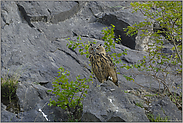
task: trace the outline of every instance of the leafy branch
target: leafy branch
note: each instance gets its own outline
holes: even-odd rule
[[[87,79],[85,78],[81,79],[79,74],[76,78],[76,81],[73,81],[73,80],[69,82],[68,76],[70,75],[70,72],[66,70],[65,71],[63,67],[60,67],[59,69],[58,76],[60,77],[56,77],[55,81],[52,82],[53,86],[53,90],[49,90],[47,91],[54,94],[59,97],[57,98],[59,99],[55,100],[50,99],[50,103],[47,105],[52,106],[57,106],[62,108],[68,110],[69,114],[68,113],[70,121],[75,121],[79,119],[80,119],[80,114],[82,111],[82,105],[81,101],[83,100],[83,97],[86,97],[87,92],[86,88],[87,89],[90,87],[86,84],[91,81],[92,81],[92,76],[91,76]],[[80,96],[76,96],[79,94],[80,92]]]

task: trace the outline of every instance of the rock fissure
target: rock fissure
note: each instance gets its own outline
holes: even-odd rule
[[[76,58],[69,53],[64,50],[63,50],[59,48],[57,49],[63,52],[69,56],[73,59],[79,64],[80,64],[80,63],[79,59]]]
[[[59,14],[52,15],[50,21],[51,23],[56,24],[59,22],[65,21],[65,20],[70,18],[74,16],[77,12],[79,12],[80,9],[84,6],[86,2],[79,2],[81,1],[77,2],[78,4],[74,6],[74,7],[67,11],[58,13]]]
[[[78,59],[73,56],[69,53],[64,50],[63,50],[59,48],[57,49],[65,53],[75,60],[75,61],[83,67],[85,67],[82,69],[87,69],[91,74],[91,70],[83,63]]]
[[[34,26],[31,22],[30,18],[31,20],[31,18],[32,17],[28,16],[23,6],[22,6],[18,4],[17,5],[17,6],[21,14],[21,18],[25,20],[32,29]]]

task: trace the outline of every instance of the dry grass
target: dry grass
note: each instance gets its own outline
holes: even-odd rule
[[[15,97],[16,93],[17,86],[19,78],[20,78],[20,74],[16,73],[14,73],[14,74],[10,76],[8,75],[9,71],[9,69],[7,73],[7,74],[3,76],[2,75],[1,82],[1,94],[2,98],[9,100],[10,104],[11,102],[11,100]]]

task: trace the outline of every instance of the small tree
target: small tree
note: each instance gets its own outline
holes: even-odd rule
[[[165,42],[165,41],[162,37],[162,36],[166,38],[169,42],[170,43],[174,45],[174,48],[173,46],[172,51],[175,51],[175,55],[173,56],[172,57],[178,62],[182,63],[182,2],[180,1],[150,1],[146,2],[135,2],[131,3],[131,5],[134,10],[133,12],[135,12],[140,11],[143,15],[152,20],[151,22],[146,19],[145,20],[145,21],[139,23],[132,26],[127,26],[129,27],[124,30],[127,31],[127,34],[132,36],[138,33],[138,30],[140,30],[144,32],[141,36],[144,37],[144,36],[148,36],[153,37],[156,42],[153,45],[152,43],[153,46],[158,44],[160,44],[162,46]],[[156,47],[153,49],[161,49],[164,47]],[[147,28],[152,26],[153,24],[153,31],[149,28]],[[148,35],[145,35],[145,31],[146,33]],[[153,47],[152,46],[148,46],[151,47]]]
[[[180,75],[181,77],[182,69],[182,2],[180,1],[149,1],[147,2],[135,2],[131,3],[131,5],[134,10],[133,12],[135,12],[140,11],[142,14],[154,21],[148,21],[147,19],[143,22],[129,26],[125,29],[123,30],[127,31],[127,35],[131,35],[132,36],[138,33],[139,29],[140,30],[145,33],[141,34],[141,36],[142,37],[148,36],[152,38],[155,42],[151,44],[148,45],[149,49],[148,50],[149,53],[147,57],[144,56],[144,59],[140,61],[142,62],[139,64],[132,65],[142,71],[144,71],[145,70],[147,74],[153,76],[158,82],[164,86],[164,92],[168,92],[165,94],[170,95],[171,99],[173,99],[179,108],[182,109],[182,100],[178,99],[171,91],[168,85],[168,83],[172,85],[173,85],[174,80],[171,80],[169,74]],[[167,54],[163,52],[164,44],[167,43],[166,41],[167,39],[169,43],[173,44],[172,53],[173,54]],[[153,31],[149,28],[152,24],[154,26]],[[170,69],[172,68],[176,69],[174,70]]]
[[[50,99],[49,107],[50,106],[57,106],[68,111],[69,121],[79,121],[81,117],[82,109],[82,103],[83,97],[85,97],[87,93],[87,89],[90,87],[85,83],[92,81],[92,77],[91,75],[89,79],[84,78],[84,79],[79,78],[81,77],[80,76],[79,74],[76,78],[76,81],[73,81],[73,80],[69,82],[68,76],[70,75],[70,72],[66,70],[65,71],[63,67],[60,67],[59,69],[58,76],[60,77],[56,77],[55,81],[51,83],[53,84],[53,90],[48,90],[48,92],[50,92],[56,95],[58,98],[59,99],[55,100]]]

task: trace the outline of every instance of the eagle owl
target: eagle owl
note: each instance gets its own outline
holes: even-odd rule
[[[90,62],[92,66],[92,69],[99,82],[103,83],[103,82],[108,80],[109,78],[117,87],[118,85],[118,81],[117,74],[115,69],[114,64],[111,59],[109,54],[106,53],[105,48],[101,45],[103,44],[100,44],[96,46],[92,44],[91,43],[89,49],[90,57],[89,55]]]

